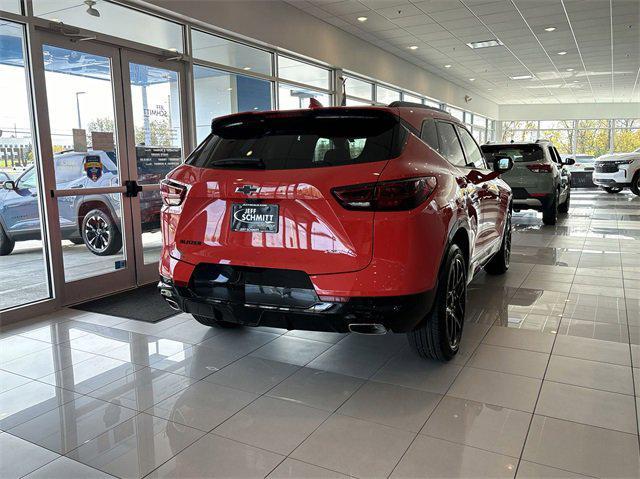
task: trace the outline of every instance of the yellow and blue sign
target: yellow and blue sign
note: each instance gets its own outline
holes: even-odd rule
[[[84,162],[84,169],[88,178],[96,183],[102,175],[103,166],[100,155],[86,155]]]

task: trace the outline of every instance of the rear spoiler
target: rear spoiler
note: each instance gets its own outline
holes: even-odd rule
[[[251,125],[258,126],[265,123],[270,120],[290,118],[298,118],[302,119],[323,117],[330,118],[347,117],[351,116],[355,117],[388,118],[392,117],[397,121],[398,117],[395,113],[389,110],[385,107],[327,107],[319,108],[315,108],[300,110],[277,110],[262,112],[257,112],[253,111],[233,114],[215,118],[211,121],[211,131],[215,133],[227,128],[240,127],[244,125]]]

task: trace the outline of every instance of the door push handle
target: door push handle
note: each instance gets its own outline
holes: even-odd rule
[[[138,193],[142,191],[142,186],[138,184],[135,180],[126,180],[124,183],[125,189],[126,187],[126,191],[124,194],[125,197],[129,197],[129,198],[138,196]]]

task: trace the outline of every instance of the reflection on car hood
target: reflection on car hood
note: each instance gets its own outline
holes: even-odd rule
[[[600,162],[603,161],[613,161],[629,159],[640,159],[640,152],[629,152],[627,153],[620,153],[608,154],[598,157],[596,161]]]

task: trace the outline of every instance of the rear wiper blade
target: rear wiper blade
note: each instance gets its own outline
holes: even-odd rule
[[[231,166],[250,167],[267,168],[264,162],[261,158],[249,157],[240,157],[238,158],[228,158],[216,160],[210,163],[210,166]]]

